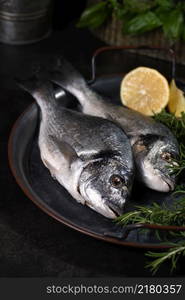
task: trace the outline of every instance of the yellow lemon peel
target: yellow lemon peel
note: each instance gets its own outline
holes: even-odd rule
[[[169,99],[168,108],[169,112],[172,113],[177,117],[181,117],[181,113],[184,112],[185,112],[185,99],[183,91],[179,89],[176,85],[175,80],[173,79],[170,84],[170,95]]]

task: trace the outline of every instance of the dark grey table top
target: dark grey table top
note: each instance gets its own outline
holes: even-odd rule
[[[7,151],[7,143],[9,134],[14,122],[32,101],[31,97],[27,96],[20,90],[16,86],[13,79],[17,76],[23,77],[29,74],[36,63],[41,62],[47,64],[48,59],[53,55],[62,53],[76,65],[79,67],[84,74],[90,75],[90,58],[95,49],[96,49],[104,44],[97,39],[87,30],[80,30],[75,28],[74,25],[69,25],[67,28],[60,31],[54,31],[49,38],[36,44],[24,46],[11,46],[0,44],[0,89],[1,93],[0,102],[1,137],[0,158],[0,183],[1,187],[0,202],[0,277],[87,277],[147,277],[151,276],[150,271],[144,268],[147,260],[145,254],[146,250],[124,247],[111,244],[91,238],[69,228],[48,216],[32,203],[24,194],[15,181],[8,166]],[[166,263],[155,276],[184,276],[183,259],[182,259],[173,275],[169,274],[170,266]]]

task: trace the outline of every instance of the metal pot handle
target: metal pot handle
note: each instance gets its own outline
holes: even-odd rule
[[[146,228],[152,230],[170,231],[185,231],[185,226],[166,226],[154,224],[150,224],[138,223],[137,224],[133,224],[124,226],[122,230],[120,230],[117,232],[114,231],[110,232],[104,232],[105,237],[106,236],[113,237],[120,239],[126,239],[130,231],[139,229]]]
[[[175,78],[175,70],[176,62],[175,51],[171,48],[163,48],[159,47],[141,46],[135,47],[127,45],[125,46],[109,46],[98,48],[94,53],[91,60],[91,75],[92,73],[91,80],[88,82],[92,84],[96,79],[96,60],[97,56],[102,53],[114,50],[127,50],[131,49],[136,50],[149,50],[160,51],[164,51],[170,53],[172,60],[172,78]]]

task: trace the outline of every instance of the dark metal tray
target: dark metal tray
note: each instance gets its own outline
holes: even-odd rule
[[[87,207],[77,203],[61,185],[51,177],[49,172],[42,163],[37,143],[39,119],[39,111],[35,102],[19,117],[12,130],[9,140],[9,161],[11,169],[18,183],[29,199],[30,199],[41,209],[48,214],[62,223],[79,231],[96,238],[104,240],[108,242],[124,245],[139,247],[154,248],[165,248],[170,246],[162,244],[156,237],[153,229],[157,228],[170,230],[166,227],[152,225],[150,230],[144,231],[141,227],[147,227],[143,225],[121,227],[115,224],[112,220],[106,218]],[[149,189],[136,182],[134,186],[132,196],[127,206],[127,210],[133,210],[135,205],[149,205],[153,202],[170,204],[173,200],[170,194],[156,192]],[[119,87],[122,76],[110,76],[97,79],[92,87],[101,93],[110,97],[115,103],[119,103]],[[70,100],[67,95],[63,94],[61,98],[57,100],[63,105],[70,104]]]

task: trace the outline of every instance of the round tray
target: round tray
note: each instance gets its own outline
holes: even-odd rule
[[[30,199],[42,210],[60,222],[74,229],[98,239],[117,244],[137,247],[152,248],[166,248],[170,247],[161,243],[154,234],[154,230],[144,230],[136,227],[128,226],[123,227],[114,223],[112,220],[106,218],[87,207],[80,204],[74,199],[70,195],[60,184],[51,177],[49,171],[42,163],[38,146],[39,110],[35,102],[18,118],[10,134],[8,151],[10,167],[17,182],[29,199]],[[167,193],[160,193],[149,189],[136,182],[134,185],[132,196],[127,206],[127,210],[133,210],[135,205],[149,205],[153,202],[171,204],[173,200],[172,196]],[[92,87],[99,92],[111,98],[114,103],[119,103],[119,87],[122,76],[104,77],[98,78]],[[67,95],[63,94],[61,98],[57,100],[62,105],[66,105],[70,100]]]

